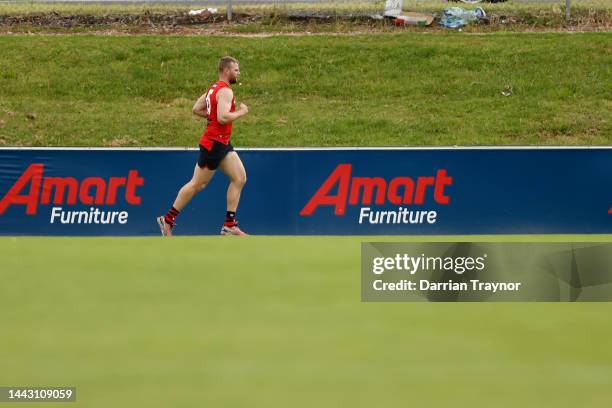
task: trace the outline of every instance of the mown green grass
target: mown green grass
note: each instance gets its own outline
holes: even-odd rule
[[[172,238],[0,238],[0,279],[0,320],[3,324],[0,339],[0,385],[77,386],[78,402],[54,406],[97,408],[168,407],[374,407],[411,405],[433,407],[495,407],[605,407],[612,397],[612,351],[607,340],[612,334],[609,317],[612,310],[608,303],[557,304],[515,303],[498,304],[360,303],[360,241],[382,239],[375,237],[253,237],[243,240],[212,237]],[[585,241],[611,241],[611,236],[428,237],[424,240]],[[390,237],[391,241],[420,240],[425,237]]]
[[[242,85],[234,87],[237,99],[250,105],[250,114],[235,125],[234,142],[239,146],[503,145],[514,144],[611,144],[611,38],[609,33],[559,34],[429,35],[409,34],[252,38],[135,36],[131,37],[65,36],[1,36],[0,43],[0,141],[1,145],[66,146],[133,145],[152,146],[195,146],[205,123],[191,115],[191,105],[216,77],[215,66],[219,57],[230,53],[241,61]],[[511,90],[511,96],[501,96],[503,90]]]

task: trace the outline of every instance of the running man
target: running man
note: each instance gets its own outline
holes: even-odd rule
[[[207,118],[207,126],[199,142],[200,153],[192,179],[181,188],[172,206],[166,215],[156,218],[163,236],[172,236],[172,232],[176,219],[195,194],[203,190],[210,181],[218,168],[231,180],[227,192],[227,209],[225,221],[221,229],[221,235],[229,235],[244,236],[249,235],[240,230],[236,217],[236,213],[242,189],[246,182],[246,173],[242,162],[230,142],[233,122],[248,113],[248,108],[244,103],[240,103],[239,109],[235,110],[235,99],[230,85],[236,83],[240,74],[238,61],[231,57],[227,56],[220,59],[218,66],[219,80],[210,87],[194,104],[193,114]]]

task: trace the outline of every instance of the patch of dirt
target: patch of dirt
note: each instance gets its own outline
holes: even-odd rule
[[[284,15],[270,14],[234,14],[232,21],[227,21],[226,16],[222,14],[210,14],[190,15],[186,12],[146,12],[139,14],[115,14],[99,15],[85,14],[67,15],[55,12],[18,15],[0,15],[0,34],[66,34],[127,35],[147,34],[164,35],[214,35],[260,37],[284,35],[351,35],[367,33],[408,32],[447,32],[455,30],[440,27],[435,20],[430,27],[417,27],[411,26],[395,27],[390,20],[377,20],[366,14],[333,14],[317,12],[290,12]],[[580,9],[573,12],[571,25],[566,25],[563,13],[542,12],[538,13],[517,12],[513,14],[491,12],[485,22],[464,27],[463,32],[523,31],[527,32],[552,31],[610,31],[612,27],[612,13],[607,10],[592,10]]]
[[[111,139],[112,140],[103,139],[102,142],[104,146],[111,147],[116,147],[135,146],[139,144],[138,140],[129,138],[128,136],[122,136],[124,137],[119,137]]]
[[[190,15],[184,12],[176,13],[152,13],[147,11],[141,14],[119,14],[97,15],[88,14],[66,15],[57,12],[43,13],[36,13],[21,15],[0,15],[0,25],[8,26],[25,25],[36,27],[61,27],[65,28],[82,27],[92,27],[108,25],[133,26],[165,27],[188,26],[211,23],[224,20],[225,16],[218,14],[212,14]]]

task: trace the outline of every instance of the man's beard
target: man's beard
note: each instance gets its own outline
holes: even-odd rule
[[[237,78],[233,77],[235,78],[230,78],[229,80],[230,84],[235,84],[237,82]]]

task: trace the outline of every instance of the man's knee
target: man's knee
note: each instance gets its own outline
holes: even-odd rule
[[[201,192],[207,185],[209,183],[203,182],[199,182],[201,183],[196,183],[196,190],[197,192]]]
[[[198,182],[194,181],[190,181],[189,184],[191,190],[195,193],[201,192],[205,187],[206,187],[207,183]]]
[[[233,178],[232,181],[235,184],[241,187],[242,187],[246,184],[247,180],[246,174],[242,174]]]

